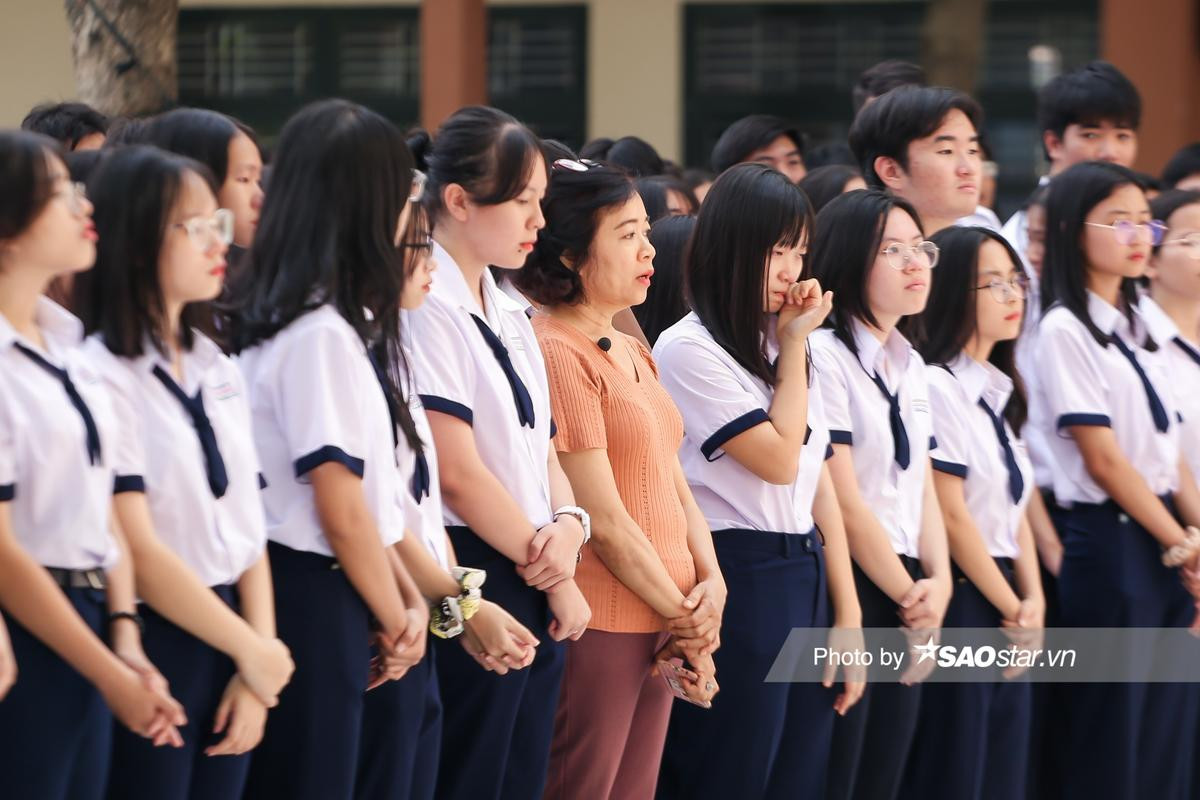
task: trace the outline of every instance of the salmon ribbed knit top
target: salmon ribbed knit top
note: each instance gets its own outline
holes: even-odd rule
[[[688,546],[686,516],[674,482],[674,465],[683,435],[683,420],[666,390],[660,385],[652,355],[639,341],[620,333],[616,335],[635,347],[642,359],[636,364],[639,380],[635,381],[622,371],[596,343],[574,328],[543,314],[531,320],[544,355],[549,382],[551,406],[557,433],[554,442],[559,452],[605,449],[622,503],[648,539],[682,594],[688,594],[696,583],[695,566]],[[619,581],[590,548],[585,548],[574,578],[593,611],[589,628],[610,632],[643,633],[665,630],[665,620]]]

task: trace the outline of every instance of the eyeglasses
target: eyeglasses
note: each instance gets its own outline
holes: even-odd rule
[[[1165,241],[1164,244],[1178,244],[1182,246],[1187,250],[1187,254],[1194,260],[1200,260],[1200,233],[1191,233],[1181,237]]]
[[[1007,280],[993,278],[986,285],[974,287],[977,291],[985,289],[989,289],[996,302],[1007,303],[1010,298],[1024,299],[1027,295],[1030,283],[1029,279],[1025,274],[1020,273]]]
[[[63,198],[67,206],[68,210],[75,214],[83,214],[85,211],[85,205],[88,199],[85,184],[81,182],[69,182],[64,190],[59,193]]]
[[[940,251],[937,245],[930,241],[924,241],[912,246],[905,245],[898,243],[893,243],[879,252],[885,255],[890,266],[896,270],[902,270],[908,267],[913,258],[918,256],[922,258],[930,268],[936,267],[940,256]]]
[[[422,199],[427,181],[427,175],[418,169],[412,169],[412,183],[408,200],[413,203],[419,202]]]
[[[1149,243],[1155,246],[1161,244],[1167,228],[1166,224],[1160,220],[1152,220],[1146,223],[1134,223],[1128,220],[1118,220],[1111,224],[1106,224],[1087,222],[1086,226],[1111,229],[1118,244],[1131,246],[1137,237],[1148,238]]]
[[[599,163],[589,159],[583,159],[577,160],[564,158],[555,160],[552,165],[552,169],[565,169],[578,172],[587,172],[590,168],[603,166]]]
[[[234,235],[234,217],[233,212],[227,209],[218,209],[212,217],[193,217],[182,222],[174,223],[172,227],[184,229],[194,245],[203,250],[214,244],[228,245],[232,243]]]

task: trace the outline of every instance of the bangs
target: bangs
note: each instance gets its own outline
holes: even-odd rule
[[[527,128],[518,124],[509,124],[500,134],[492,152],[495,179],[493,185],[473,198],[479,205],[498,205],[516,198],[527,186],[534,166],[541,155],[540,143]]]
[[[798,246],[804,242],[807,232],[811,231],[812,217],[810,207],[797,196],[795,202],[789,203],[790,208],[781,208],[781,213],[775,224],[780,233],[776,241],[778,246],[791,249]]]

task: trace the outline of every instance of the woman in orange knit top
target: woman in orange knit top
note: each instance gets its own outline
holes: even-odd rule
[[[674,658],[686,661],[679,680],[690,701],[706,706],[718,689],[711,654],[717,647],[726,591],[717,563],[708,526],[692,497],[677,456],[684,430],[678,411],[658,380],[656,367],[646,347],[612,327],[614,313],[644,301],[653,270],[648,218],[633,182],[619,170],[586,161],[556,160],[543,206],[547,225],[515,283],[545,310],[533,320],[548,372],[559,459],[580,504],[591,514],[593,537],[575,574],[593,613],[587,632],[568,648],[544,798],[591,797],[652,798],[673,698],[655,667],[656,660]]]

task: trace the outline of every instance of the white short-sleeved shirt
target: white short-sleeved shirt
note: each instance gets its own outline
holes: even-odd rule
[[[409,409],[416,431],[422,442],[423,473],[428,479],[427,486],[421,487],[422,481],[417,481],[418,469],[418,457],[401,436],[397,449],[399,468],[402,479],[400,487],[400,503],[406,531],[417,536],[438,563],[445,569],[450,567],[438,473],[437,453],[429,421],[414,385],[406,385],[405,391]],[[402,312],[402,326],[406,340],[405,353],[410,369],[413,359],[408,340],[408,312]]]
[[[1148,296],[1143,296],[1139,304],[1139,311],[1151,337],[1163,351],[1170,374],[1170,386],[1176,407],[1182,417],[1180,440],[1183,454],[1194,477],[1200,482],[1200,343],[1183,337],[1177,325],[1157,303]]]
[[[1169,423],[1166,432],[1157,431],[1146,392],[1134,368],[1115,345],[1101,346],[1082,323],[1066,308],[1058,305],[1047,312],[1040,325],[1036,363],[1039,384],[1044,394],[1047,411],[1043,433],[1052,450],[1055,466],[1053,485],[1056,500],[1061,504],[1106,502],[1110,497],[1088,474],[1076,443],[1064,429],[1071,426],[1092,425],[1111,427],[1122,452],[1156,495],[1161,495],[1177,489],[1180,452],[1180,428],[1172,390],[1170,368],[1162,349],[1151,353],[1141,346],[1146,328],[1137,314],[1134,330],[1120,310],[1088,291],[1088,315],[1102,333],[1119,336],[1133,352],[1163,403]]]
[[[237,358],[249,400],[254,439],[266,486],[262,493],[269,539],[293,549],[328,556],[334,555],[317,516],[314,493],[306,477],[312,469],[329,462],[341,463],[361,478],[367,506],[377,525],[385,547],[403,538],[403,523],[396,506],[401,477],[397,468],[392,420],[381,387],[361,338],[332,305],[325,305],[303,314],[269,340],[245,351]]]
[[[413,346],[413,369],[424,409],[449,414],[472,425],[477,450],[485,466],[499,479],[535,528],[552,521],[548,463],[552,425],[547,377],[541,351],[523,305],[499,289],[489,269],[482,275],[485,310],[478,306],[456,261],[435,241],[433,255],[440,266],[429,297],[421,307],[409,313],[407,320]],[[521,424],[512,386],[474,319],[481,319],[506,348],[514,369],[533,401],[534,427]],[[443,508],[446,525],[466,524],[448,507]]]
[[[883,344],[858,320],[852,322],[853,337],[858,351],[857,356],[828,328],[815,331],[809,338],[815,385],[821,394],[832,443],[852,445],[854,465],[861,495],[889,535],[896,554],[918,557],[928,459],[934,442],[924,361],[904,337],[894,329]],[[890,422],[890,404],[871,377],[880,374],[890,392],[899,394],[900,409],[909,444],[910,462],[907,469],[901,469],[895,459],[895,449]]]
[[[717,342],[693,311],[661,334],[652,352],[659,368],[659,377],[682,415],[685,431],[679,458],[697,503],[712,530],[743,529],[788,533],[808,533],[813,527],[812,507],[817,485],[829,446],[828,428],[825,423],[820,393],[810,387],[807,417],[808,428],[795,482],[787,486],[768,483],[725,454],[721,447],[732,438],[768,420],[773,390],[747,371]],[[768,358],[777,358],[778,348],[773,333],[768,337]]]
[[[982,400],[996,416],[1001,416],[1014,388],[1011,379],[990,363],[980,363],[962,353],[949,366],[931,365],[926,367],[937,448],[932,459],[933,469],[963,478],[964,500],[991,556],[1015,558],[1019,555],[1018,535],[1025,508],[1034,489],[1033,470],[1023,443],[1005,421],[1004,426],[1023,485],[1020,498],[1014,501],[1010,487],[1009,471],[994,423],[986,410],[978,405]]]
[[[1036,326],[1031,330],[1023,331],[1017,343],[1015,355],[1016,366],[1025,386],[1028,403],[1028,416],[1021,435],[1033,468],[1035,481],[1039,488],[1052,489],[1055,469],[1052,448],[1046,436],[1053,428],[1049,406],[1039,381],[1036,366],[1036,339],[1038,330]]]
[[[39,299],[35,319],[47,347],[43,349],[24,337],[0,313],[0,501],[8,503],[15,538],[34,560],[43,566],[70,569],[112,568],[118,561],[119,551],[110,530],[111,502],[115,473],[113,462],[119,433],[110,398],[99,370],[80,349],[83,329],[78,319],[45,297]],[[17,345],[31,349],[56,368],[65,369],[93,419],[99,435],[100,459],[93,465],[88,450],[84,419],[71,401],[62,382],[20,350]]]
[[[266,545],[266,531],[260,489],[260,474],[250,422],[249,407],[240,372],[213,342],[196,331],[193,349],[182,356],[183,381],[175,379],[170,364],[149,341],[144,346],[144,355],[132,359],[113,355],[96,335],[90,338],[83,348],[99,368],[109,390],[120,425],[121,443],[114,456],[118,490],[145,491],[156,534],[209,586],[232,584],[261,557]],[[190,398],[200,394],[205,413],[215,434],[229,483],[221,499],[215,497],[209,483],[204,453],[191,416],[155,372],[156,368],[167,374]]]

